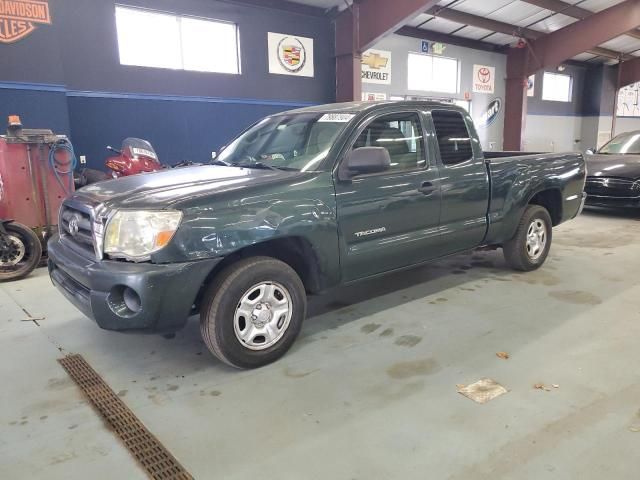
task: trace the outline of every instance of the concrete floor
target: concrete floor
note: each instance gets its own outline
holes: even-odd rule
[[[206,352],[195,319],[171,341],[157,336],[127,335],[101,331],[56,293],[42,269],[26,280],[0,285],[0,458],[0,479],[142,479],[147,478],[115,436],[107,428],[55,360],[66,353],[81,353],[151,430],[197,479],[498,479],[635,479],[639,478],[640,411],[640,215],[589,212],[556,230],[551,256],[541,271],[517,275],[505,268],[500,251],[459,256],[427,267],[350,287],[312,300],[312,315],[292,351],[278,363],[256,371],[237,371],[224,367]],[[510,392],[482,406],[456,393],[456,384],[469,384],[483,377],[495,378]],[[560,385],[549,392],[532,388],[537,383]],[[495,357],[498,350],[510,353],[508,361]]]

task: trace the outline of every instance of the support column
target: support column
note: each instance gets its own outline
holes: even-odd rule
[[[347,102],[361,99],[361,56],[358,50],[359,34],[359,4],[353,3],[350,9],[342,13],[336,20],[336,102]]]
[[[507,151],[521,151],[523,148],[523,137],[526,123],[527,107],[527,84],[528,78],[527,73],[529,52],[528,49],[510,49],[507,55],[507,72],[505,102],[505,116],[503,140],[504,144],[503,149]]]
[[[361,100],[361,70],[360,57],[362,53],[371,47],[382,38],[394,32],[409,20],[437,4],[438,0],[354,0],[347,9],[343,10],[335,20],[336,36],[336,97],[338,101],[346,101]]]

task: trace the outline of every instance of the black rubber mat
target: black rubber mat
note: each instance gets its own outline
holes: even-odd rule
[[[126,405],[113,391],[97,372],[87,363],[81,355],[71,355],[58,360],[63,367],[85,394],[93,405],[108,423],[152,479],[157,480],[193,480],[192,476],[187,472],[177,460],[162,444],[140,421]]]

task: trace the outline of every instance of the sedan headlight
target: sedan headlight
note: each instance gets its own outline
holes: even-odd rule
[[[182,212],[173,210],[159,211],[148,211],[118,210],[109,220],[107,225],[104,243],[104,252],[110,256],[140,262],[149,260],[151,254],[158,251],[167,245],[173,237],[180,224],[182,217]]]

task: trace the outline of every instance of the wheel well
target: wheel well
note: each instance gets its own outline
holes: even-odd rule
[[[301,279],[308,293],[318,292],[323,289],[321,274],[316,254],[310,242],[302,237],[284,237],[263,242],[246,247],[230,254],[212,270],[205,280],[195,301],[196,309],[199,309],[202,295],[207,285],[222,271],[228,266],[241,259],[257,256],[268,256],[282,261],[294,269]]]
[[[551,217],[553,226],[557,225],[561,222],[562,216],[562,196],[560,190],[554,189],[545,190],[538,193],[530,200],[529,204],[538,205],[544,207],[549,213]]]

